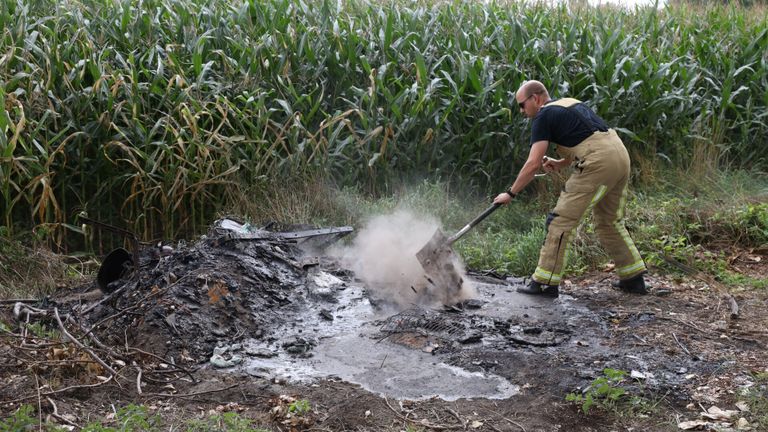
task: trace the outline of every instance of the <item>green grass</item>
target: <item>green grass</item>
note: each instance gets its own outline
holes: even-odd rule
[[[754,374],[756,385],[743,391],[743,395],[750,407],[749,416],[750,424],[754,430],[761,430],[768,429],[768,370]]]
[[[53,292],[60,284],[78,281],[87,270],[81,266],[64,264],[62,256],[52,253],[47,247],[31,244],[26,244],[19,240],[8,238],[0,235],[0,298],[41,298]]]
[[[768,216],[768,184],[761,173],[746,171],[724,171],[705,179],[688,177],[685,173],[673,172],[660,179],[658,186],[648,187],[635,194],[635,199],[630,203],[628,225],[642,254],[649,264],[663,271],[682,273],[699,271],[712,275],[721,282],[742,287],[766,288],[766,281],[736,273],[728,262],[728,253],[736,247],[746,250],[764,250],[768,245],[766,231]]]
[[[213,415],[200,419],[192,419],[184,421],[180,424],[169,424],[157,415],[150,414],[147,406],[130,404],[117,410],[114,421],[107,422],[99,421],[89,423],[82,428],[82,432],[157,432],[171,430],[179,430],[187,432],[269,432],[269,429],[259,428],[253,425],[252,421],[233,412],[227,412]],[[61,432],[68,429],[48,423],[40,423],[32,406],[24,405],[6,419],[0,419],[0,432],[16,432],[38,430],[49,432]]]

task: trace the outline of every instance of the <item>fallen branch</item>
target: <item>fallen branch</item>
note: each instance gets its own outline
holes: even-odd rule
[[[78,340],[67,331],[59,315],[58,308],[54,308],[54,313],[55,317],[60,329],[64,335],[76,345],[87,352],[92,358],[108,371],[109,371],[112,376],[116,376],[117,372],[92,351],[91,349],[87,347]]]
[[[526,430],[523,426],[516,422],[512,420],[505,417],[503,417],[503,419],[514,425],[518,427],[524,432],[526,432]]]
[[[702,333],[707,336],[711,337],[712,338],[717,338],[711,334],[711,332],[706,331],[692,324],[682,320],[669,317],[664,317],[662,316],[657,318],[664,320],[672,321],[689,327]]]
[[[30,303],[39,302],[42,300],[38,299],[0,299],[0,304],[4,304],[25,303]]]
[[[177,370],[183,372],[191,379],[193,383],[197,383],[198,381],[193,375],[191,371],[176,364],[172,361],[168,361],[164,358],[155,354],[142,350],[138,348],[132,347],[126,345],[126,350],[130,351],[134,351],[148,356],[153,357],[164,363],[170,364],[174,366]],[[154,371],[157,373],[168,373],[175,372],[173,369],[168,371]]]
[[[241,383],[237,383],[230,386],[224,388],[206,391],[197,392],[182,394],[155,393],[145,393],[144,396],[149,397],[177,398],[182,398],[191,397],[220,392],[228,390],[237,387],[241,385]]]
[[[731,296],[727,287],[710,275],[706,274],[695,268],[684,264],[668,256],[663,256],[663,259],[669,263],[679,268],[692,277],[708,284],[713,287],[718,294],[722,294],[730,304],[730,319],[737,319],[739,316],[739,307],[734,298]]]
[[[87,307],[78,313],[81,315],[85,315],[97,307],[109,301],[115,297],[121,294],[126,288],[129,284],[126,284],[114,291],[97,302]]]
[[[730,317],[732,319],[737,319],[739,316],[739,306],[733,296],[727,293],[726,292],[725,296],[729,303],[730,309],[731,310]]]
[[[142,393],[141,382],[142,374],[142,370],[138,365],[134,366],[137,371],[136,384],[137,392],[140,396]]]
[[[13,310],[14,317],[19,320],[22,312],[26,312],[27,319],[31,316],[43,316],[48,315],[49,311],[33,307],[21,302],[15,302]]]
[[[385,403],[396,416],[402,420],[413,424],[419,426],[424,427],[428,429],[441,430],[445,430],[464,429],[466,425],[447,425],[435,424],[431,423],[425,419],[419,420],[421,421],[408,418],[402,415],[395,410],[389,403],[387,398],[384,398]]]
[[[692,355],[688,349],[681,343],[675,333],[673,331],[672,335],[674,339],[680,348],[689,356],[693,358],[697,358],[696,357]]]
[[[494,410],[490,409],[487,410],[500,417],[510,423],[516,426],[522,430],[524,432],[526,432],[526,429],[520,424],[506,417],[505,417],[500,413]],[[497,430],[496,428],[491,425],[489,425],[492,429]]]
[[[634,338],[641,342],[642,345],[645,346],[649,346],[646,340],[642,338],[642,337],[638,335],[633,333],[632,336]]]
[[[51,415],[58,420],[62,422],[66,423],[79,429],[83,427],[73,422],[62,416],[58,413],[57,405],[55,403],[50,397],[46,397],[47,401],[52,405],[53,411]]]
[[[110,376],[104,381],[99,383],[86,385],[76,385],[53,391],[39,393],[43,396],[49,396],[60,393],[66,392],[70,390],[86,388],[92,388],[101,386],[106,384],[113,380],[116,376]],[[8,401],[3,401],[3,403],[13,404],[33,398],[38,395],[29,395],[14,400]]]
[[[40,387],[38,375],[36,373],[34,374],[37,393],[38,409],[38,413],[39,427],[42,432],[42,400],[40,392]]]

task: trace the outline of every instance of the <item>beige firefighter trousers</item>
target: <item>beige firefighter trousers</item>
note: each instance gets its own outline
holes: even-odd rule
[[[547,219],[547,235],[539,257],[538,265],[532,277],[538,282],[550,285],[560,285],[567,262],[570,243],[576,229],[586,214],[591,210],[593,214],[593,223],[600,242],[614,261],[616,270],[620,279],[629,279],[645,271],[646,267],[623,222],[630,168],[629,155],[621,140],[612,128],[605,132],[597,132],[575,147],[569,148],[557,145],[557,151],[561,156],[574,159],[573,171],[560,195],[555,208]]]

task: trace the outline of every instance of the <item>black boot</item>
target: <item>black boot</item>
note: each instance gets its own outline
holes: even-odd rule
[[[557,285],[549,285],[540,283],[534,280],[531,280],[528,285],[518,287],[516,290],[517,292],[531,295],[538,295],[555,298],[559,296],[559,289]]]
[[[644,295],[648,293],[648,291],[644,279],[644,273],[642,273],[629,279],[621,280],[611,282],[612,286],[628,293]]]

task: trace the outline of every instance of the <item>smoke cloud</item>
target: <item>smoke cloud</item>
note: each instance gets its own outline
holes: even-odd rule
[[[424,269],[416,257],[416,253],[429,242],[439,226],[438,222],[432,218],[419,217],[407,209],[398,209],[392,213],[375,217],[359,230],[352,244],[337,252],[345,267],[355,272],[356,276],[364,282],[374,298],[390,303],[402,309],[416,304],[425,305],[440,303],[453,304],[471,297],[475,294],[473,287],[467,281],[465,267],[456,254],[452,254],[450,266],[458,274],[462,282],[459,289],[448,289],[440,284],[441,275],[426,275]]]

